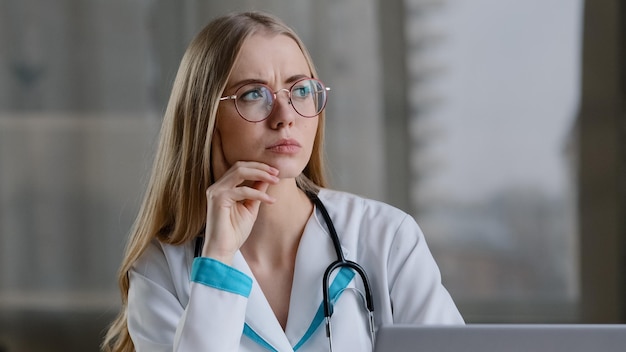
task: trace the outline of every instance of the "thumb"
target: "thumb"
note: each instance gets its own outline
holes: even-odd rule
[[[249,210],[255,214],[257,214],[259,208],[262,201],[258,200],[248,200],[245,202],[246,206]],[[257,181],[253,183],[251,187],[255,189],[264,193],[266,193],[269,188],[270,184],[269,183],[260,181]]]

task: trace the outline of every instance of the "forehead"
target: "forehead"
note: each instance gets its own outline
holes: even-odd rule
[[[255,79],[268,82],[283,81],[293,76],[300,75],[310,76],[311,74],[309,66],[303,53],[296,41],[284,34],[276,34],[258,33],[249,37],[244,41],[234,65],[229,82],[231,83],[247,79]]]

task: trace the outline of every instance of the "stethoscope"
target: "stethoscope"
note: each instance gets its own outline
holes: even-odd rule
[[[369,329],[371,342],[373,348],[375,340],[374,305],[373,303],[372,292],[369,280],[365,271],[360,265],[353,261],[345,259],[339,238],[332,220],[326,208],[323,203],[315,193],[307,192],[307,195],[321,213],[324,220],[329,231],[329,235],[332,241],[334,249],[336,253],[337,259],[329,265],[325,271],[322,279],[323,293],[323,303],[324,317],[326,328],[326,334],[329,341],[330,351],[333,351],[331,317],[333,313],[333,307],[329,291],[329,285],[331,274],[338,269],[345,268],[351,269],[359,275],[362,281],[365,292],[364,296],[360,291],[357,291],[363,299],[365,308],[368,312]],[[204,236],[198,236],[196,240],[194,251],[194,256],[198,258],[201,254],[204,240]]]

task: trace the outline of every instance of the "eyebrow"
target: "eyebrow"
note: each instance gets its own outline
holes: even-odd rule
[[[229,84],[226,88],[226,90],[238,89],[238,88],[248,84],[255,84],[253,83],[268,85],[268,81],[267,81],[260,79],[244,79],[231,84]],[[285,83],[290,84],[288,83],[293,83],[301,79],[308,78],[313,78],[309,76],[302,74],[298,74],[296,75],[290,76],[289,78],[285,80]]]

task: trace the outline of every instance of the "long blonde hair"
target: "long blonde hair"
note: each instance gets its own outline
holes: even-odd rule
[[[129,283],[128,272],[151,241],[155,238],[166,244],[181,245],[193,239],[204,230],[206,215],[206,190],[213,182],[211,175],[211,143],[219,100],[225,88],[235,61],[245,39],[258,32],[287,35],[299,45],[309,65],[312,77],[317,78],[310,54],[293,30],[273,16],[258,12],[247,12],[228,15],[213,20],[191,42],[181,61],[162,123],[157,152],[148,186],[138,215],[132,229],[118,278],[122,301],[121,311],[109,328],[102,346],[104,351],[131,352],[135,349],[128,331],[126,311],[127,307]],[[319,115],[319,123],[311,157],[303,172],[297,179],[298,186],[307,191],[315,191],[326,185],[323,151],[324,111]]]

